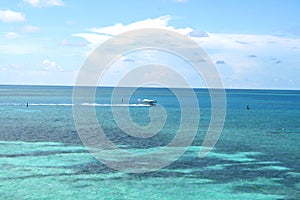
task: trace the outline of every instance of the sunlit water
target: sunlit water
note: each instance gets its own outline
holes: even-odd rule
[[[208,91],[203,89],[196,90],[200,111],[200,123],[197,136],[184,155],[170,165],[157,171],[138,174],[125,173],[111,169],[94,158],[82,144],[75,127],[72,112],[72,87],[28,86],[0,86],[0,199],[300,199],[300,157],[299,153],[300,129],[300,91],[248,90],[227,90],[227,114],[224,128],[221,137],[212,152],[207,157],[199,159],[198,155],[210,120],[210,100]],[[150,88],[137,90],[130,98],[126,87],[120,95],[120,102],[113,105],[110,99],[113,88],[98,88],[96,95],[96,102],[83,105],[95,107],[98,119],[108,138],[120,147],[134,152],[153,151],[160,147],[167,145],[175,135],[180,123],[180,109],[178,99],[167,89]],[[156,135],[150,138],[143,139],[130,136],[119,129],[114,120],[111,111],[112,106],[123,108],[128,106],[133,119],[137,124],[144,125],[150,123],[149,112],[150,106],[145,106],[137,102],[138,98],[156,99],[160,105],[164,106],[168,115],[164,128]],[[246,109],[247,103],[251,109]]]

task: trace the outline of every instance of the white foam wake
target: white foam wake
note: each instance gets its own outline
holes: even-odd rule
[[[86,106],[103,107],[148,107],[152,105],[144,104],[107,104],[89,103],[83,103],[79,105],[82,106]],[[62,103],[31,103],[33,104],[28,104],[28,106],[73,106],[76,104]],[[15,103],[0,103],[0,106],[27,106],[27,104]]]

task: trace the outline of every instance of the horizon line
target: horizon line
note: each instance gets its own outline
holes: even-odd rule
[[[110,85],[103,85],[91,86],[83,85],[79,86],[68,84],[63,85],[63,84],[21,84],[0,84],[0,88],[2,86],[28,86],[55,87],[85,87],[110,88],[116,88],[116,86]],[[296,91],[300,91],[300,88],[297,89],[293,88],[241,88],[235,88],[231,87],[217,88],[199,87],[190,87],[193,89],[216,89],[221,90],[219,89],[230,90],[276,90],[281,91],[279,90],[284,90],[289,91],[287,90]],[[151,86],[145,86],[141,87],[136,87],[139,88],[165,88],[167,87]],[[120,88],[134,88],[134,86],[117,86]],[[189,89],[186,87],[172,87],[175,89]]]

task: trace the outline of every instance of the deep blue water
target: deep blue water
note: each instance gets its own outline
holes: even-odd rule
[[[210,121],[211,111],[211,102],[208,90],[204,89],[195,89],[200,109],[200,121],[197,134],[188,150],[177,160],[168,166],[156,171],[138,174],[119,171],[109,168],[90,154],[80,139],[74,121],[72,111],[72,96],[73,88],[68,86],[6,86],[2,85],[0,91],[0,199],[145,199],[300,199],[300,157],[299,153],[300,129],[300,91],[276,90],[226,90],[227,104],[227,112],[224,126],[221,136],[212,152],[207,157],[199,159],[198,154],[200,149]],[[167,116],[165,126],[155,136],[148,138],[137,138],[129,135],[119,128],[112,115],[111,98],[113,88],[97,88],[95,102],[88,102],[87,106],[94,108],[99,122],[106,135],[110,140],[121,148],[133,151],[142,151],[155,150],[166,145],[175,137],[181,121],[180,103],[176,96],[171,90],[163,88],[140,88],[130,96],[130,88],[124,88],[115,97],[120,100],[113,105],[122,109],[129,107],[131,117],[136,124],[144,126],[150,123],[149,111],[152,107],[136,105],[138,98],[156,99],[160,105],[165,108]],[[187,95],[183,97],[188,101],[190,97]],[[248,104],[250,109],[245,109]]]

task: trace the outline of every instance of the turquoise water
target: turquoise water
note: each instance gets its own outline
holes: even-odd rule
[[[75,127],[72,112],[72,87],[40,86],[0,86],[0,199],[300,199],[300,157],[299,153],[300,129],[300,91],[252,90],[227,90],[227,113],[223,132],[217,144],[207,157],[200,159],[198,155],[210,120],[210,100],[208,91],[204,89],[195,89],[199,101],[200,115],[200,122],[197,135],[192,144],[185,153],[176,161],[170,165],[157,171],[139,174],[129,173],[113,170],[94,158],[82,144]],[[169,89],[149,88],[138,89],[130,98],[126,87],[119,95],[121,104],[121,98],[127,101],[133,120],[142,126],[150,123],[149,112],[150,107],[137,105],[136,98],[157,99],[159,104],[163,105],[168,115],[164,128],[154,137],[143,139],[129,136],[119,129],[112,117],[110,100],[113,88],[97,88],[95,104],[86,106],[94,106],[99,121],[108,138],[122,148],[137,152],[148,151],[154,151],[159,147],[167,145],[176,134],[180,121],[180,111],[179,102]],[[245,110],[248,103],[250,110]]]

